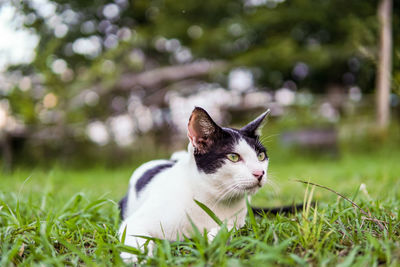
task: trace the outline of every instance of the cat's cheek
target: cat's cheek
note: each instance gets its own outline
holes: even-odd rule
[[[264,176],[261,181],[260,183],[260,187],[262,187],[266,184],[267,180],[267,178],[268,177]]]

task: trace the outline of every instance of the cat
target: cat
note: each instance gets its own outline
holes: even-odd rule
[[[262,123],[269,112],[269,109],[241,129],[227,128],[217,125],[206,111],[199,107],[195,107],[189,119],[187,134],[189,139],[188,151],[174,153],[169,160],[156,160],[145,163],[135,170],[130,180],[128,193],[120,202],[121,216],[123,220],[119,229],[119,237],[125,236],[125,245],[141,249],[146,241],[142,236],[171,240],[191,235],[193,229],[191,221],[201,230],[206,229],[211,239],[219,230],[218,224],[193,200],[201,202],[213,211],[230,228],[239,228],[244,225],[247,212],[245,196],[254,194],[266,183],[269,159],[265,147],[260,143],[259,134]],[[135,256],[123,251],[120,256],[126,261],[135,261]]]

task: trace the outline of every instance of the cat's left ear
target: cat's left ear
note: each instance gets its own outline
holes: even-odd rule
[[[188,136],[196,152],[202,154],[207,152],[215,141],[221,136],[222,130],[212,119],[206,111],[200,107],[196,107],[193,111],[189,120],[188,127]]]
[[[261,127],[262,123],[267,115],[270,113],[270,109],[268,109],[268,110],[259,116],[254,120],[239,130],[245,135],[250,136],[252,136],[251,137],[260,135]]]

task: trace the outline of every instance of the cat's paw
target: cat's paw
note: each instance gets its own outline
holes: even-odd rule
[[[126,252],[122,252],[120,255],[121,259],[127,264],[134,264],[138,262],[138,260],[137,255]]]
[[[215,227],[211,229],[207,234],[208,239],[210,243],[211,243],[218,233],[220,229],[220,227]]]

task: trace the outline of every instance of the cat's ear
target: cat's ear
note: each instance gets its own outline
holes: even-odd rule
[[[196,152],[201,153],[201,154],[206,153],[211,146],[221,133],[222,129],[216,124],[205,110],[199,107],[195,107],[190,117],[188,125],[188,136]]]
[[[250,136],[252,137],[255,136],[259,136],[260,134],[261,127],[260,127],[265,118],[270,112],[269,108],[268,110],[259,116],[254,120],[239,130],[245,135]]]

